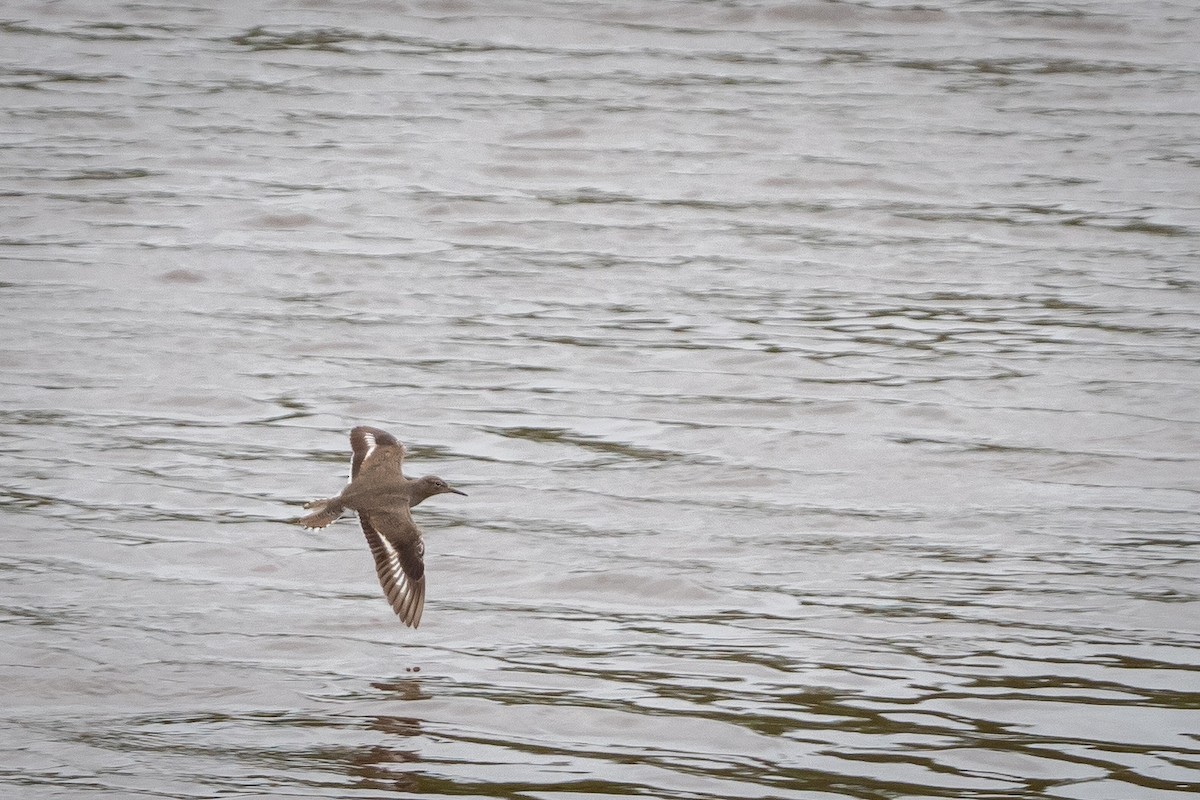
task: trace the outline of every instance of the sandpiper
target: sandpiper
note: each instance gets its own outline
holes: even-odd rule
[[[348,509],[356,511],[374,559],[378,576],[386,597],[401,621],[413,628],[419,627],[425,598],[424,549],[421,532],[412,519],[410,509],[433,495],[445,493],[467,494],[434,475],[411,480],[402,474],[403,446],[394,436],[378,428],[358,425],[350,433],[352,456],[349,483],[337,497],[305,504],[312,512],[295,521],[308,529],[324,528],[336,520]]]

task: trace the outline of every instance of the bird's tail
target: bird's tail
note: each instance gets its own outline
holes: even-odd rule
[[[345,507],[335,499],[317,500],[305,504],[305,508],[312,509],[312,512],[296,520],[297,524],[309,529],[324,528],[339,518],[345,512]]]

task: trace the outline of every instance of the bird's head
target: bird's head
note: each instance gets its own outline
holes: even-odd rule
[[[465,492],[451,486],[443,479],[437,476],[424,476],[416,481],[414,487],[414,500],[413,505],[427,498],[438,494],[451,493],[466,496]]]

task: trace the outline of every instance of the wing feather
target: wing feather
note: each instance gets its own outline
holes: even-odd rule
[[[364,464],[373,469],[376,463],[394,462],[394,467],[397,473],[401,471],[404,449],[402,444],[391,434],[380,429],[368,426],[357,426],[351,430],[350,439],[352,453],[350,481],[357,477]]]
[[[424,547],[419,530],[406,511],[404,513],[382,512],[360,513],[360,523],[375,562],[377,574],[385,596],[393,610],[405,625],[418,628],[422,615],[425,597]]]

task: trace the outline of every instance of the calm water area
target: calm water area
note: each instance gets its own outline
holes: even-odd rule
[[[661,0],[509,0],[118,2],[14,0],[0,11],[0,798],[490,798],[1183,800],[1200,792],[1200,9],[1191,0]],[[387,606],[355,519],[312,532],[286,523],[344,484],[351,425],[381,426],[409,445],[409,474],[440,474],[470,495],[433,497],[413,513],[425,531],[428,598],[420,630],[403,628]]]

